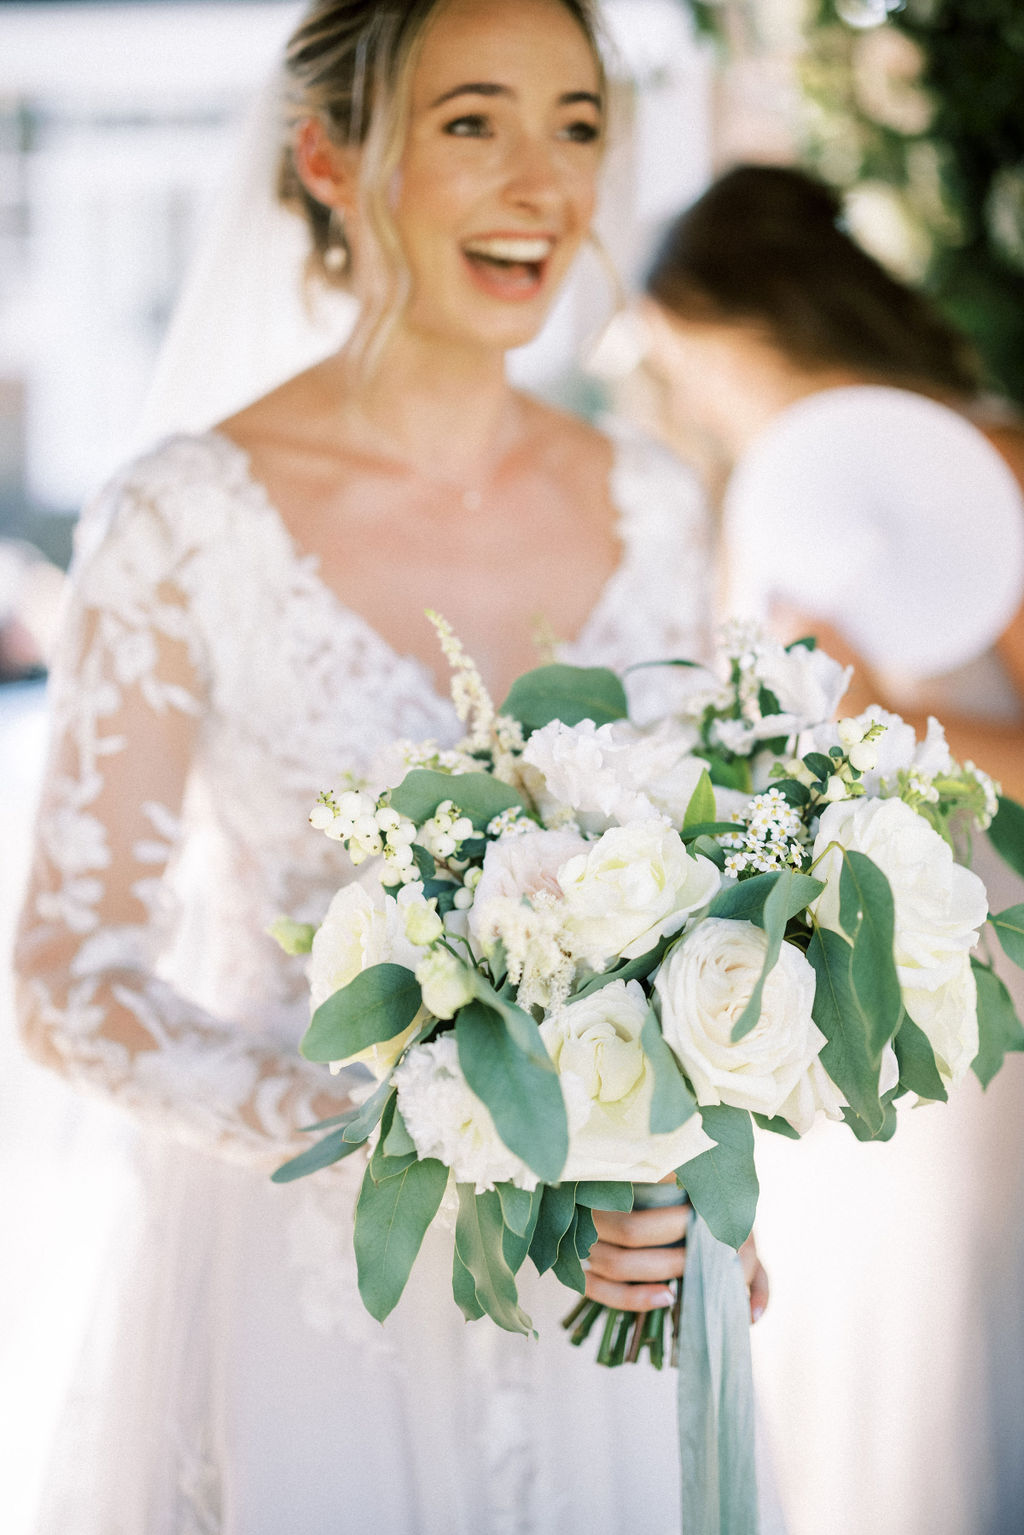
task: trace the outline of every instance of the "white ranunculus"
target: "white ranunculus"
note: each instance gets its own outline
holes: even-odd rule
[[[772,1117],[783,1113],[791,1097],[802,1126],[805,1094],[797,1091],[817,1060],[826,1039],[812,1019],[816,975],[801,950],[786,942],[764,985],[760,1019],[741,1041],[732,1042],[732,1029],[746,1006],[763,967],[768,937],[762,929],[746,921],[710,918],[699,924],[672,950],[655,979],[664,1037],[682,1064],[701,1104],[728,1104]]]
[[[307,972],[311,991],[311,1011],[315,1011],[326,999],[351,982],[362,971],[380,963],[395,963],[414,971],[423,951],[408,941],[405,928],[407,913],[418,905],[426,907],[420,883],[405,885],[396,899],[385,894],[375,869],[337,891],[314,938]],[[425,1016],[423,1009],[408,1027],[393,1039],[369,1047],[344,1061],[331,1063],[334,1070],[356,1061],[363,1062],[382,1080]]]
[[[560,900],[559,870],[573,857],[586,851],[590,844],[576,832],[565,830],[536,830],[490,842],[485,853],[480,880],[475,888],[473,904],[468,913],[469,932],[473,941],[484,953],[488,953],[501,933],[495,930],[494,913],[508,901],[522,902],[542,893]]]
[[[614,957],[637,958],[654,948],[661,938],[679,931],[689,916],[710,902],[720,885],[719,871],[707,858],[690,856],[677,832],[662,821],[640,821],[624,827],[611,827],[589,850],[570,859],[558,874],[567,912],[566,925],[575,953],[594,969],[604,968]]]
[[[587,719],[572,727],[555,720],[532,734],[521,759],[530,770],[525,779],[544,819],[569,812],[583,831],[596,835],[610,827],[664,815],[680,826],[695,785],[708,764],[691,754],[699,736],[694,726],[665,717],[644,730],[624,720],[597,726]]]
[[[837,848],[827,853],[830,843],[865,854],[887,875],[894,897],[894,953],[906,1011],[930,1039],[943,1077],[955,1086],[962,1079],[978,1051],[977,998],[968,958],[987,915],[987,896],[981,879],[955,862],[951,848],[923,817],[900,799],[858,799],[832,805],[823,813],[813,851],[817,875],[827,886],[811,907],[819,924],[841,932],[839,890],[841,857]]]
[[[473,1184],[479,1194],[493,1189],[497,1184],[510,1181],[530,1191],[539,1181],[524,1162],[506,1147],[495,1127],[488,1108],[469,1088],[459,1063],[457,1045],[453,1034],[449,1032],[429,1043],[413,1047],[394,1074],[401,1116],[421,1158],[436,1158],[451,1169],[457,1182]]]
[[[639,1040],[649,1006],[639,983],[615,981],[586,997],[555,1010],[541,1025],[542,1039],[558,1070],[569,1116],[570,1146],[562,1179],[655,1182],[714,1145],[695,1114],[677,1131],[653,1135],[648,1125],[655,1078]]]

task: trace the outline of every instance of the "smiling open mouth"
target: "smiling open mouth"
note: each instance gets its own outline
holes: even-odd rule
[[[468,264],[479,285],[495,296],[511,298],[529,296],[540,288],[548,259],[554,247],[554,241],[545,237],[496,237],[469,240],[462,248]]]

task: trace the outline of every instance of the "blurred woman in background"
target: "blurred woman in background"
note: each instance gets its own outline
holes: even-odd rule
[[[723,174],[668,230],[646,281],[646,362],[661,390],[667,436],[696,462],[722,503],[723,611],[766,620],[785,639],[816,632],[828,651],[858,666],[849,714],[878,701],[922,727],[929,710],[944,721],[954,757],[975,760],[1016,796],[1024,796],[1024,610],[1022,606],[1024,427],[1012,411],[979,395],[979,369],[970,347],[919,295],[891,277],[846,234],[836,193],[796,169],[748,165]],[[1024,1528],[1024,1250],[1019,1213],[1024,1192],[1024,1062],[1011,1060],[983,1102],[972,1078],[942,1115],[904,1113],[896,1140],[867,1156],[821,1131],[815,1168],[770,1138],[762,1156],[764,1245],[781,1278],[774,1314],[757,1342],[769,1410],[788,1422],[779,1462],[795,1534],[1006,1535]],[[983,847],[978,850],[995,911],[1024,899],[1024,887]],[[800,1464],[785,1465],[794,1441],[801,1445]]]

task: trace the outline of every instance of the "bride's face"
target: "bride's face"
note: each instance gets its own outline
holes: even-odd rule
[[[523,344],[536,334],[587,231],[594,211],[604,110],[598,65],[584,32],[560,0],[449,0],[428,30],[411,80],[408,130],[395,191],[394,219],[413,282],[406,323],[417,332],[451,342],[505,349]]]

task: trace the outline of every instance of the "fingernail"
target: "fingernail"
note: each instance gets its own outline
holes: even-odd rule
[[[762,1303],[752,1308],[752,1323],[756,1324],[760,1320],[764,1313],[765,1307]]]
[[[654,1307],[662,1307],[672,1305],[675,1298],[673,1293],[670,1289],[665,1289],[657,1292],[652,1298]]]

